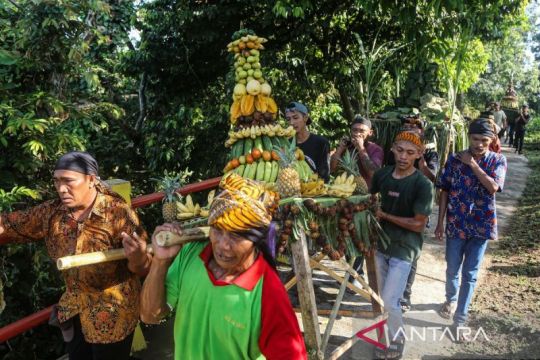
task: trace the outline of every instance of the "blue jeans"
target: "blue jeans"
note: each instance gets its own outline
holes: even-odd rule
[[[453,319],[456,324],[464,324],[467,319],[469,306],[472,298],[477,279],[478,271],[484,255],[487,245],[488,240],[476,240],[470,239],[466,240],[456,239],[447,239],[446,244],[446,260],[447,264],[446,277],[446,300],[449,302],[457,302],[457,307]],[[461,285],[459,289],[459,295],[458,297],[459,275],[461,268]]]
[[[377,279],[380,294],[384,302],[385,311],[389,313],[387,322],[390,338],[392,341],[399,329],[403,327],[402,310],[399,301],[404,292],[411,267],[411,263],[394,257],[389,256],[377,251],[375,255],[375,259]]]

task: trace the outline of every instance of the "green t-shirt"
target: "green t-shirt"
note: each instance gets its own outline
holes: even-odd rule
[[[395,166],[387,166],[377,171],[374,175],[372,181],[371,194],[381,193],[381,210],[389,214],[401,217],[413,217],[416,215],[424,215],[429,216],[432,211],[433,193],[434,195],[433,185],[420,171],[416,171],[407,177],[400,179],[396,179],[392,176]],[[381,226],[389,237],[391,241],[389,246],[385,250],[379,245],[379,251],[386,254],[412,263],[419,256],[423,243],[423,233],[419,233],[408,230],[388,221],[382,221]]]
[[[174,327],[175,351],[175,359],[263,359],[258,343],[260,332],[260,302],[262,287],[262,281],[258,282],[254,289],[250,291],[234,285],[226,286],[216,286],[212,283],[200,254],[208,243],[203,241],[185,245],[169,269],[166,280],[167,302],[176,312]],[[249,313],[243,310],[250,309]]]

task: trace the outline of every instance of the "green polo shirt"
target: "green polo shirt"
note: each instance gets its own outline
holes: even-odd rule
[[[260,255],[254,264],[231,283],[216,280],[208,267],[208,263],[212,257],[212,249],[208,242],[196,242],[184,246],[169,269],[166,280],[167,303],[176,311],[174,327],[175,351],[175,359],[252,359],[275,358],[282,355],[289,359],[304,359],[306,352],[297,321],[284,288],[275,272]]]

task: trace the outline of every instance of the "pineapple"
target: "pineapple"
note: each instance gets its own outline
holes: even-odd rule
[[[362,194],[368,194],[368,187],[366,182],[360,173],[358,165],[358,154],[355,148],[352,152],[346,151],[345,153],[339,161],[341,166],[345,172],[349,175],[353,175],[355,180],[356,186],[355,192]]]
[[[276,186],[278,192],[282,198],[292,197],[301,195],[301,186],[299,174],[294,167],[296,160],[296,143],[294,139],[289,146],[281,148],[276,146],[275,149],[279,156],[279,164],[280,170],[277,177]]]
[[[176,201],[181,199],[181,194],[176,193],[176,189],[178,189],[181,185],[180,178],[180,174],[174,177],[167,174],[160,180],[160,188],[164,191],[165,195],[163,201],[162,209],[162,213],[164,221],[168,223],[176,221],[177,215],[177,210]]]

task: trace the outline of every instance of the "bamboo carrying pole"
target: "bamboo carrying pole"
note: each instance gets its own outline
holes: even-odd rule
[[[63,257],[57,259],[57,268],[62,271],[77,267],[113,261],[124,259],[126,256],[123,248],[119,249],[115,249],[75,255]],[[181,236],[168,231],[163,231],[156,234],[156,241],[159,246],[165,247],[184,244],[188,242],[206,240],[209,235],[209,227],[197,227],[183,230],[183,234]],[[152,251],[152,248],[149,244],[147,248],[148,253]]]

